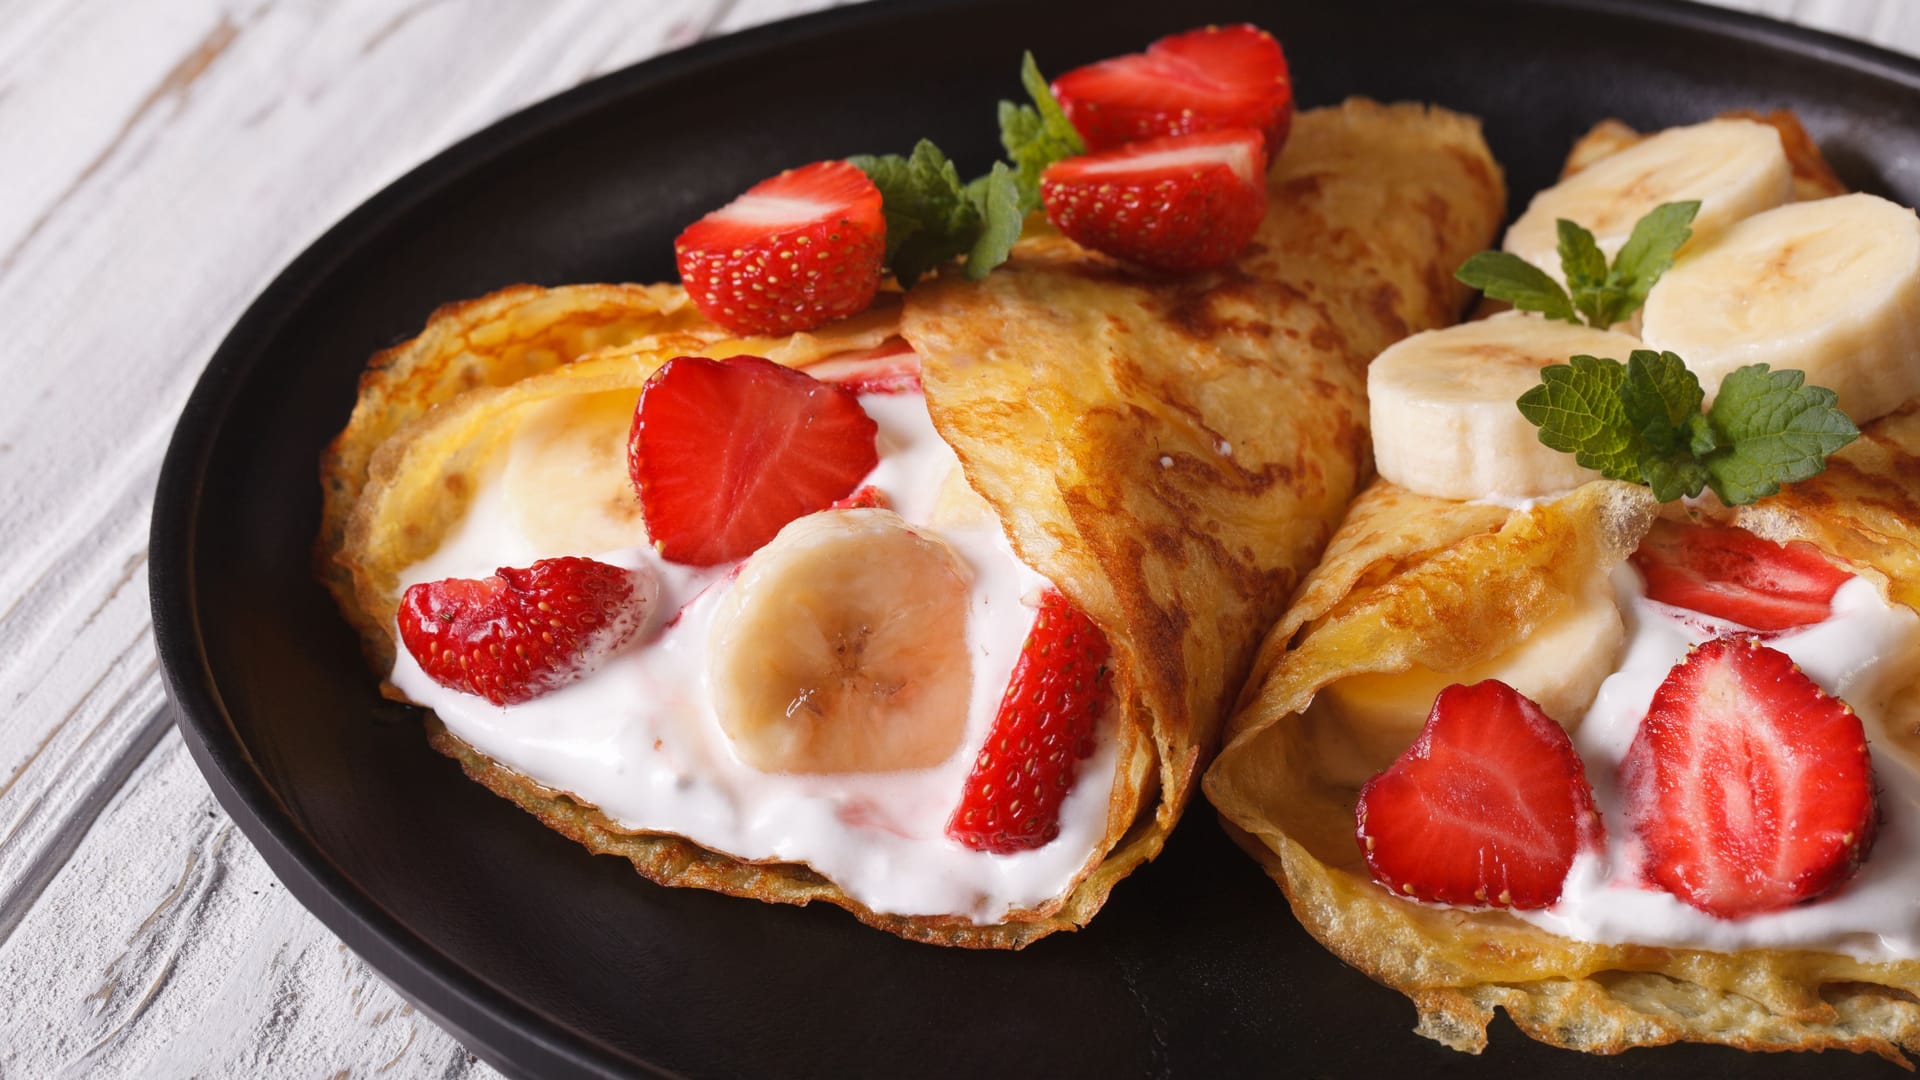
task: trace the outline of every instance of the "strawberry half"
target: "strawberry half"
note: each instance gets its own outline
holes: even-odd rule
[[[657,583],[651,576],[578,556],[538,560],[526,569],[501,568],[485,579],[454,578],[416,584],[405,591],[396,617],[402,642],[426,674],[441,685],[503,706],[527,701],[580,678],[594,670],[632,638],[657,595]]]
[[[1818,623],[1830,617],[1832,596],[1852,575],[1828,561],[1815,547],[1802,543],[1779,545],[1738,527],[1658,521],[1630,559],[1645,579],[1648,598],[1762,631],[1777,631]]]
[[[1091,149],[1100,150],[1143,139],[1233,128],[1249,128],[1263,132],[1270,150],[1277,155],[1291,128],[1293,100],[1288,64],[1276,39],[1256,26],[1240,25],[1197,29],[1157,40],[1144,53],[1121,56],[1070,71],[1051,86],[1065,113]]]
[[[1659,688],[1622,764],[1621,779],[1632,827],[1644,845],[1644,872],[1650,881],[1694,907],[1726,919],[1773,911],[1816,897],[1848,879],[1872,846],[1878,818],[1869,752],[1862,723],[1844,703],[1826,694],[1783,653],[1742,637],[1717,639],[1695,648]]]
[[[1358,843],[1375,880],[1398,895],[1440,903],[1538,909],[1557,901],[1575,856],[1584,847],[1599,847],[1604,837],[1582,761],[1565,731],[1530,700],[1497,679],[1470,685],[1451,685],[1437,696],[1422,733],[1401,756],[1362,788],[1356,810]]]
[[[763,358],[743,355],[718,360],[679,356],[657,370],[642,389],[629,436],[628,463],[649,535],[663,559],[701,567],[746,558],[797,517],[827,508],[848,495],[877,464],[876,425],[851,392]]]
[[[1042,173],[1041,193],[1049,221],[1080,244],[1154,269],[1182,272],[1221,266],[1245,248],[1267,211],[1266,156],[1262,137],[1256,130],[1238,129],[1141,141],[1119,149],[1058,161]]]
[[[782,172],[686,228],[674,243],[678,267],[691,299],[707,317],[738,333],[777,334],[809,330],[868,308],[880,284],[885,232],[881,193],[860,169],[845,161],[825,161]]]
[[[1072,785],[1079,761],[1091,753],[1093,732],[1110,699],[1109,647],[1104,634],[1060,593],[1050,589],[1043,595],[1035,622],[1024,643],[991,730],[967,780],[959,806],[948,823],[946,835],[971,850],[1008,853],[1044,846],[1059,834],[1059,809]]]

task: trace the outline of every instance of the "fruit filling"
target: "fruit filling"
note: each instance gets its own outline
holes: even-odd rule
[[[1872,960],[1920,957],[1920,757],[1910,750],[1920,656],[1920,617],[1803,545],[1783,546],[1731,527],[1663,522],[1611,577],[1611,604],[1626,626],[1624,645],[1596,654],[1567,653],[1568,665],[1609,672],[1571,723],[1571,741],[1507,681],[1537,682],[1526,648],[1474,669],[1484,683],[1443,689],[1414,744],[1363,788],[1356,814],[1361,851],[1375,879],[1401,896],[1456,905],[1502,907],[1548,931],[1579,940],[1712,949],[1817,947]],[[1365,724],[1374,713],[1341,704],[1355,695],[1329,694],[1340,724]],[[1599,815],[1590,840],[1580,829],[1590,809]],[[1431,682],[1399,677],[1409,694]],[[1590,788],[1591,804],[1567,794]],[[1377,698],[1397,684],[1367,689]]]
[[[996,516],[965,481],[954,453],[932,428],[912,352],[899,343],[796,371],[754,359],[677,359],[659,369],[639,398],[613,393],[534,404],[478,479],[467,512],[434,554],[401,575],[409,589],[392,683],[479,751],[545,785],[594,805],[620,829],[676,834],[743,860],[805,863],[878,912],[958,915],[987,924],[1060,897],[1103,853],[1119,742],[1108,714],[1107,644],[1101,632],[1013,553]]]

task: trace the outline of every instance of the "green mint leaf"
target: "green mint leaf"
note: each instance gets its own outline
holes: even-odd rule
[[[1627,378],[1627,367],[1615,360],[1582,355],[1572,357],[1567,365],[1551,365],[1541,370],[1541,384],[1530,389],[1517,401],[1519,411],[1539,429],[1539,441],[1553,449],[1574,454],[1579,464],[1609,477],[1636,483],[1645,482],[1641,471],[1642,443],[1626,416],[1621,392]]]
[[[1086,153],[1086,145],[1053,96],[1030,51],[1023,56],[1021,80],[1032,101],[1032,105],[1003,101],[998,105],[1001,140],[1013,167],[1012,175],[1018,191],[1022,213],[1037,209],[1041,204],[1039,181],[1041,173],[1054,162]]]
[[[1607,285],[1607,260],[1590,231],[1568,219],[1558,219],[1557,224],[1559,257],[1568,293],[1574,306],[1590,325],[1605,325],[1596,322]]]
[[[1706,415],[1721,445],[1705,457],[1704,465],[1715,493],[1728,505],[1745,505],[1777,492],[1782,484],[1804,480],[1825,470],[1827,457],[1858,437],[1858,429],[1836,405],[1836,395],[1828,388],[1804,386],[1805,373],[1793,370],[1770,371],[1766,364],[1753,364],[1726,375],[1714,404]]]
[[[909,155],[860,156],[849,160],[869,176],[881,192],[887,228],[886,261],[903,287],[909,287],[930,268],[971,250],[982,227],[981,214],[960,181],[956,168],[932,142],[922,139]]]
[[[1613,314],[1613,323],[1625,319],[1642,306],[1655,283],[1672,266],[1676,253],[1692,235],[1691,224],[1701,207],[1699,200],[1661,204],[1642,217],[1635,225],[1628,239],[1614,258],[1608,277],[1610,285],[1619,291],[1621,305]]]
[[[1553,278],[1516,255],[1501,251],[1485,251],[1471,257],[1455,272],[1456,279],[1485,293],[1488,297],[1512,303],[1518,310],[1538,312],[1551,318],[1578,323],[1574,307],[1567,293]]]
[[[964,273],[968,280],[979,281],[994,268],[1005,262],[1021,234],[1026,214],[1015,173],[1005,162],[996,162],[987,175],[969,186],[968,193],[983,225],[969,251]]]
[[[1692,432],[1688,422],[1699,415],[1705,395],[1697,378],[1675,353],[1634,349],[1629,358],[1626,377],[1621,387],[1621,400],[1625,416],[1652,453],[1663,455],[1679,453],[1691,457]]]

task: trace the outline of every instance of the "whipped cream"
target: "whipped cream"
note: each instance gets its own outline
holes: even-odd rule
[[[1920,958],[1920,776],[1907,749],[1897,744],[1885,722],[1894,696],[1912,690],[1920,673],[1920,615],[1884,599],[1872,582],[1856,577],[1837,590],[1829,619],[1809,627],[1761,636],[1766,645],[1788,654],[1826,692],[1850,704],[1863,723],[1871,751],[1882,819],[1878,840],[1856,876],[1826,895],[1787,910],[1725,920],[1689,906],[1671,894],[1639,881],[1640,852],[1617,781],[1618,769],[1657,690],[1691,646],[1740,629],[1647,598],[1641,577],[1630,564],[1621,564],[1610,578],[1629,633],[1620,669],[1605,681],[1574,737],[1607,830],[1607,850],[1577,855],[1559,901],[1545,910],[1512,912],[1515,916],[1554,933],[1577,940],[1731,951],[1752,948],[1811,948],[1877,961]]]
[[[600,553],[541,549],[519,529],[502,474],[512,467],[513,446],[505,463],[480,480],[467,513],[433,555],[401,573],[402,586],[450,577],[479,577],[546,557],[576,553],[658,575],[661,599],[635,642],[599,670],[570,685],[522,704],[502,707],[433,683],[404,648],[399,650],[390,681],[412,700],[433,709],[449,730],[487,755],[539,782],[592,804],[625,830],[675,834],[743,860],[805,863],[876,912],[910,915],[953,914],[986,925],[1064,894],[1101,853],[1119,750],[1111,722],[1103,724],[1061,810],[1059,837],[1041,848],[1012,854],[973,852],[946,838],[945,827],[992,721],[1032,619],[1031,603],[1049,583],[1015,556],[996,520],[934,529],[973,570],[967,633],[973,685],[965,735],[952,757],[932,768],[891,772],[799,775],[760,772],[738,760],[718,723],[706,677],[709,628],[737,564],[696,568],[667,563],[647,543]],[[863,394],[861,404],[878,425],[879,465],[861,482],[880,488],[907,522],[926,527],[942,482],[959,463],[934,430],[922,394]]]

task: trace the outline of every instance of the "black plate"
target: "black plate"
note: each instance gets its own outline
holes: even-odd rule
[[[1550,181],[1573,137],[1604,115],[1648,127],[1692,121],[1729,107],[1796,107],[1849,183],[1920,204],[1920,62],[1720,10],[1645,2],[1129,0],[936,0],[841,9],[702,45],[608,76],[499,123],[436,157],[355,211],[292,264],[260,297],[217,351],[183,415],[162,471],[153,523],[151,584],[158,642],[184,734],[216,794],[293,893],[401,991],[492,1062],[513,1073],[676,1071],[697,1074],[1347,1074],[1566,1075],[1863,1075],[1884,1065],[1848,1055],[1746,1057],[1722,1049],[1683,1046],[1596,1059],[1539,1046],[1500,1020],[1484,1057],[1457,1055],[1411,1034],[1410,1004],[1335,961],[1296,926],[1276,888],[1224,838],[1204,805],[1190,815],[1162,858],[1125,882],[1090,929],[1007,955],[918,947],[863,928],[835,908],[793,909],[650,885],[615,858],[594,858],[476,785],[425,745],[415,713],[379,700],[351,635],[309,573],[308,548],[317,528],[316,456],[346,418],[365,357],[415,332],[435,305],[514,283],[669,279],[671,238],[683,224],[781,166],[935,139],[971,171],[995,155],[993,102],[1015,91],[1020,50],[1030,46],[1053,73],[1197,23],[1254,20],[1282,37],[1305,107],[1355,94],[1427,100],[1480,114],[1518,197]]]

